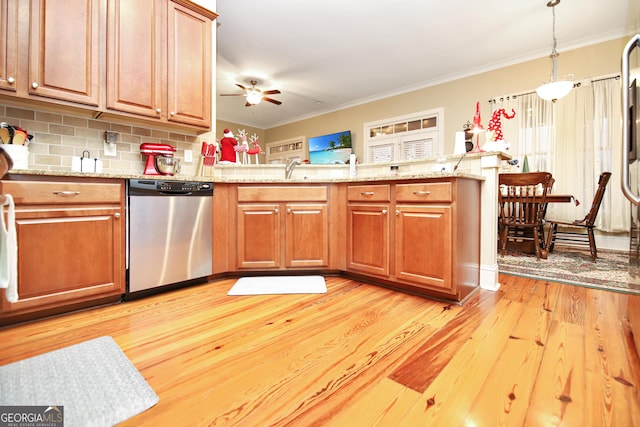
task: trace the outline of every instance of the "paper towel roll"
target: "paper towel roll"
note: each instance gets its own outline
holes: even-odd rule
[[[455,138],[454,155],[461,155],[466,153],[465,132],[463,131],[459,131],[455,133]]]
[[[349,163],[350,173],[350,177],[356,177],[357,175],[356,162],[356,155],[352,153],[349,157]]]
[[[95,160],[91,158],[83,157],[81,159],[81,172],[94,172],[95,170]]]

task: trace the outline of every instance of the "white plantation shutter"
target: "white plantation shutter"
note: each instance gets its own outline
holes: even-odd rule
[[[426,139],[407,141],[403,141],[403,150],[404,160],[415,160],[428,159],[433,157],[433,138],[428,138]]]
[[[370,146],[370,156],[369,156],[371,163],[393,162],[394,160],[395,147],[393,142],[390,143]]]

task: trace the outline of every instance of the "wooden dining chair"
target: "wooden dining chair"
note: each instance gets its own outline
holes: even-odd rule
[[[602,172],[599,178],[598,185],[590,210],[583,219],[570,222],[566,222],[554,220],[547,220],[550,226],[548,231],[547,242],[548,251],[551,252],[556,244],[571,246],[589,246],[592,261],[596,263],[597,257],[597,249],[594,234],[594,224],[598,214],[608,182],[611,176],[611,172]]]
[[[547,172],[533,172],[531,173],[511,173],[499,175],[499,189],[498,193],[499,205],[499,232],[501,255],[505,254],[507,240],[532,240],[534,246],[537,259],[546,258],[544,231],[544,211],[546,203],[546,197],[552,183],[552,175]]]

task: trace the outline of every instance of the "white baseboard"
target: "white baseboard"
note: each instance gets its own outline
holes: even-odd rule
[[[598,249],[602,249],[622,251],[628,251],[630,248],[630,237],[628,233],[619,233],[615,234],[596,234],[596,244]]]

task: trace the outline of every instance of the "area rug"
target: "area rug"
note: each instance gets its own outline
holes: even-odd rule
[[[42,407],[40,412],[63,417],[63,426],[112,426],[150,408],[158,402],[158,397],[113,339],[108,336],[98,338],[29,358],[0,367],[0,413],[10,410],[5,406],[19,406]]]
[[[556,282],[629,293],[640,294],[640,271],[638,267],[630,264],[627,252],[599,251],[597,262],[593,263],[588,252],[577,250],[555,250],[549,254],[547,259],[536,260],[535,254],[530,255],[516,250],[508,251],[503,255],[498,254],[498,264],[500,273]]]
[[[229,290],[228,295],[234,296],[239,295],[255,295],[278,294],[318,294],[327,292],[325,280],[323,276],[261,276],[257,277],[243,277],[237,280],[233,287]]]

